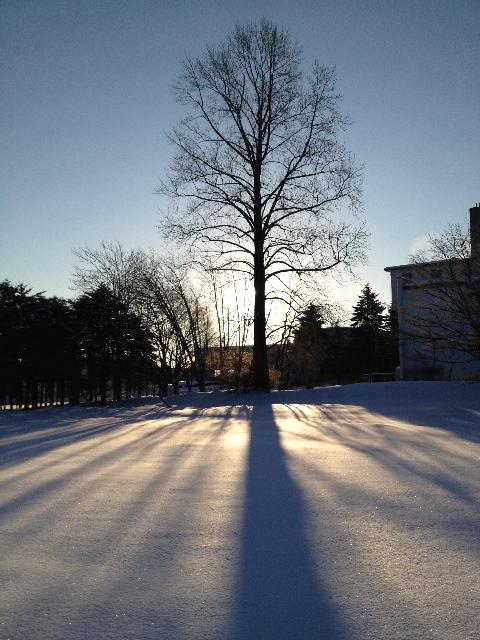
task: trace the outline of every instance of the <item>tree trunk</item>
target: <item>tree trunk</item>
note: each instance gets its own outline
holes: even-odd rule
[[[130,365],[127,363],[125,374],[125,399],[130,399],[131,393],[131,376]]]
[[[120,364],[117,360],[115,372],[113,378],[114,400],[117,401],[122,401],[122,381]]]
[[[100,363],[100,378],[99,382],[100,392],[100,401],[103,406],[107,403],[107,368],[106,357],[102,356]]]
[[[270,387],[266,335],[265,296],[266,281],[264,251],[264,244],[265,238],[263,226],[261,189],[261,162],[257,161],[254,171],[254,210],[253,214],[254,222],[254,286],[255,290],[254,311],[254,336],[253,359],[252,365],[253,369],[253,385],[256,390],[270,391]],[[262,150],[261,135],[259,135],[257,143],[257,158],[261,157]]]
[[[254,336],[253,359],[253,388],[257,390],[270,391],[268,359],[266,340],[265,296],[265,272],[263,250],[263,242],[257,242],[255,249],[254,280],[255,293],[254,312]]]
[[[205,383],[205,365],[203,355],[198,350],[195,365],[196,372],[195,370],[198,386],[198,390],[201,392],[205,392],[206,388]]]
[[[55,402],[55,390],[54,383],[51,379],[48,382],[48,404],[50,407],[54,406]]]
[[[102,371],[100,382],[100,391],[101,405],[105,405],[107,401],[107,381],[106,376]]]
[[[65,379],[62,377],[61,381],[59,382],[58,391],[59,401],[62,406],[65,404]]]

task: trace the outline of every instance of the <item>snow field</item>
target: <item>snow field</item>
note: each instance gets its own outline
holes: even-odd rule
[[[377,383],[268,394],[193,394],[180,397],[171,411],[152,403],[116,407],[51,409],[0,415],[1,562],[0,638],[21,639],[235,639],[242,640],[403,638],[455,640],[479,638],[480,410],[477,385],[437,383]]]

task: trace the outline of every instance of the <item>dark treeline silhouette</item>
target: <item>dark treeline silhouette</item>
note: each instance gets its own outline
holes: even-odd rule
[[[9,409],[124,400],[149,395],[166,397],[169,383],[177,394],[182,380],[204,392],[210,379],[224,389],[248,389],[252,387],[252,348],[248,341],[251,318],[238,309],[232,310],[213,283],[213,304],[204,301],[212,298],[204,285],[202,298],[189,283],[189,272],[140,251],[125,252],[120,245],[104,245],[97,251],[86,251],[76,277],[80,295],[72,301],[33,292],[22,284],[0,283],[0,409]],[[276,388],[352,382],[364,374],[393,371],[397,363],[398,350],[395,312],[387,313],[367,283],[354,307],[350,328],[335,324],[321,305],[309,303],[298,313],[290,331],[284,330],[281,335],[286,337],[269,347],[270,380]]]
[[[0,285],[0,408],[26,408],[69,403],[76,404],[82,401],[100,401],[104,403],[109,399],[117,400],[158,390],[157,367],[154,359],[151,333],[139,316],[127,311],[121,301],[104,285],[71,301],[55,297],[49,298],[40,293],[33,293],[23,284],[15,286],[5,280]]]
[[[385,307],[367,283],[361,293],[353,310],[350,328],[337,325],[326,326],[321,306],[311,303],[301,312],[294,334],[294,338],[288,352],[290,378],[297,385],[312,386],[324,383],[346,383],[355,381],[362,375],[376,373],[393,373],[398,363],[398,334],[395,309],[390,308],[387,315]]]

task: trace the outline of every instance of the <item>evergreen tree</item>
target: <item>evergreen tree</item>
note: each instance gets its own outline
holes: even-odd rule
[[[47,298],[41,293],[32,294],[30,289],[21,284],[15,286],[4,280],[0,285],[0,407],[32,407],[65,402],[68,391],[67,386],[70,385],[70,401],[78,396],[73,383],[78,380],[80,368],[79,353],[70,325],[71,311],[68,301],[57,298]]]
[[[383,314],[386,308],[378,299],[378,295],[374,293],[370,287],[368,282],[362,290],[357,303],[354,307],[351,322],[352,327],[372,332],[376,332],[385,328],[385,317]]]
[[[0,283],[0,408],[25,408],[68,403],[77,405],[82,399],[82,389],[87,391],[89,400],[107,401],[111,390],[113,399],[120,400],[134,392],[138,395],[151,390],[151,383],[157,381],[158,373],[154,357],[151,332],[146,327],[144,318],[128,310],[123,302],[107,287],[102,285],[72,302],[58,297],[47,298],[41,293],[33,293],[24,284],[14,285],[6,281]]]
[[[353,363],[358,373],[371,373],[386,366],[386,339],[385,324],[386,320],[384,313],[386,307],[378,300],[378,296],[367,283],[364,287],[353,310],[351,321],[353,329],[351,349]]]
[[[294,361],[295,377],[297,384],[312,386],[319,382],[321,374],[324,346],[324,342],[322,333],[323,321],[323,317],[320,307],[311,302],[304,310],[300,316],[297,329],[294,334],[293,357]]]
[[[28,309],[31,303],[30,290],[22,284],[15,286],[7,280],[0,283],[0,401],[2,406],[18,404],[23,404],[23,378],[24,364],[28,351],[28,330],[27,319],[29,314]]]
[[[78,337],[87,371],[87,387],[89,401],[97,400],[99,395],[102,403],[106,403],[110,386],[115,400],[122,400],[123,394],[128,399],[135,389],[140,396],[145,381],[154,379],[155,373],[151,336],[139,316],[128,311],[125,304],[105,285],[100,285],[95,289],[83,295],[74,302],[79,330]]]

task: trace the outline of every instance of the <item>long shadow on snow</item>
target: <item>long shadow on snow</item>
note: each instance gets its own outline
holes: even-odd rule
[[[233,638],[240,640],[313,640],[322,638],[336,640],[344,637],[333,611],[332,604],[318,582],[312,556],[307,539],[305,506],[300,492],[288,471],[270,401],[266,400],[255,405],[251,414],[251,428],[246,481],[246,494],[240,575],[237,599],[238,607],[234,623]]]
[[[437,382],[396,382],[351,384],[312,389],[272,392],[270,396],[272,404],[343,405],[357,406],[392,419],[398,419],[410,424],[448,430],[456,436],[474,442],[480,442],[480,399],[475,392],[479,385],[472,385],[441,381]],[[194,393],[181,396],[177,399],[178,407],[191,407],[198,410],[218,408],[221,413],[226,405],[235,404],[256,405],[261,400],[261,394],[256,393],[232,394],[228,392],[205,394]]]
[[[458,437],[476,443],[480,442],[480,400],[475,392],[479,386],[450,382],[412,382],[365,383],[305,390],[278,392],[276,399],[277,403],[323,405],[333,404],[357,406],[386,417],[403,421],[410,424],[446,430]]]
[[[0,465],[17,464],[23,460],[37,457],[56,449],[63,448],[84,440],[91,440],[96,437],[100,436],[104,437],[106,433],[111,431],[115,432],[130,426],[138,427],[147,422],[157,420],[167,412],[162,407],[150,410],[134,413],[124,409],[113,412],[108,408],[98,409],[94,412],[81,413],[86,409],[69,408],[65,406],[64,411],[70,413],[68,418],[49,425],[38,424],[35,419],[31,426],[25,418],[32,414],[23,414],[23,420],[8,424],[6,428],[0,428]],[[60,412],[61,408],[56,408],[49,410],[45,408],[44,413],[55,411]],[[102,420],[101,424],[89,423],[88,420]],[[161,427],[162,430],[171,429],[172,425]]]

